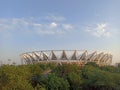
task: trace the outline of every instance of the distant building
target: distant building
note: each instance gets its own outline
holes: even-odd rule
[[[86,64],[88,62],[94,62],[101,66],[107,65],[111,65],[112,61],[112,56],[113,55],[102,52],[98,53],[96,51],[90,52],[89,52],[86,50],[43,50],[45,51],[41,51],[27,52],[20,55],[22,63],[23,64],[34,64],[43,62],[47,63],[52,62],[61,64],[66,63],[74,63],[82,65]]]
[[[120,63],[115,63],[114,67],[115,66],[116,67],[120,66]]]
[[[0,66],[4,65],[3,64],[2,60],[1,62],[0,60]]]

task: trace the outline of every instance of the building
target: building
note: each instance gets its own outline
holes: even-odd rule
[[[112,55],[107,53],[101,52],[98,53],[97,51],[93,51],[81,50],[42,50],[44,51],[41,51],[27,52],[20,55],[22,63],[23,64],[32,64],[41,63],[43,62],[48,63],[53,62],[58,64],[69,63],[74,63],[82,65],[86,64],[88,62],[94,62],[99,65],[102,66],[107,65],[111,65],[112,61]]]

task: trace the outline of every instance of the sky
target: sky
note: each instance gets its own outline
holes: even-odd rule
[[[61,49],[70,50],[68,49],[73,50],[77,49],[82,50],[104,51],[113,55],[113,63],[115,63],[120,62],[120,57],[119,59],[120,51],[120,17],[120,0],[0,0],[0,62],[5,63],[10,63],[9,60],[10,59],[18,64],[20,64],[20,54],[26,52],[36,51],[47,50],[63,50]]]

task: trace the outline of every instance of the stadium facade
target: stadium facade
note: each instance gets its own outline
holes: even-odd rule
[[[112,55],[107,53],[101,52],[98,53],[97,51],[93,51],[81,50],[42,50],[44,51],[41,51],[27,52],[20,55],[22,63],[25,64],[30,64],[43,63],[41,62],[46,63],[53,62],[58,64],[69,63],[74,63],[82,65],[86,64],[88,62],[94,62],[99,65],[102,66],[107,65],[111,65],[112,61],[112,57],[113,57]]]

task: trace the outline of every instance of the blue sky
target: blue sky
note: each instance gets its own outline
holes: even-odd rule
[[[24,52],[35,51],[51,49],[77,49],[98,50],[105,51],[113,54],[114,55],[113,62],[119,62],[120,48],[120,36],[119,38],[120,32],[120,9],[119,11],[120,5],[119,7],[120,1],[118,0],[58,0],[6,0],[0,0],[0,60],[4,61],[2,62],[7,64],[7,60],[10,59],[15,62],[20,64],[20,60],[19,55]]]

